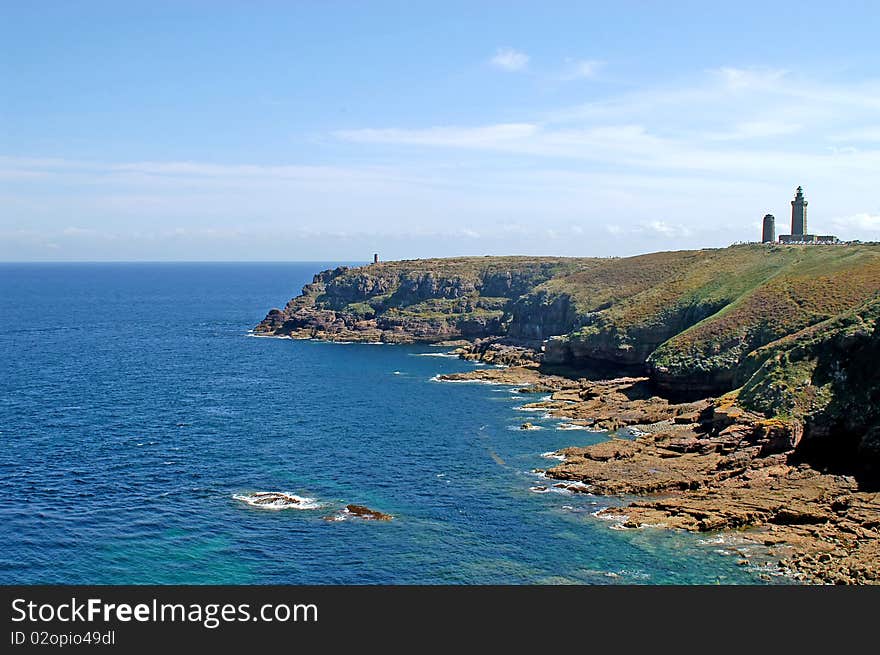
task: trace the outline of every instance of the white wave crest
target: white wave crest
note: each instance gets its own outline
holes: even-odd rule
[[[236,500],[243,502],[249,505],[263,509],[277,510],[288,509],[310,510],[320,508],[322,505],[313,498],[302,497],[288,492],[269,492],[264,491],[245,494],[234,494],[232,497]]]
[[[585,425],[573,423],[569,423],[563,422],[564,423],[559,423],[556,427],[557,430],[568,431],[572,431],[579,430],[593,432],[602,432],[602,430],[590,427]]]
[[[601,520],[612,522],[611,529],[625,530],[624,525],[629,518],[629,516],[625,514],[619,514],[611,513],[604,511],[609,508],[603,508],[591,513],[595,517]]]
[[[510,386],[509,384],[490,380],[470,379],[447,379],[440,376],[444,374],[438,374],[428,379],[433,382],[451,383],[466,384],[480,384],[494,386]]]
[[[568,494],[579,493],[588,493],[590,486],[580,481],[573,481],[571,482],[559,482],[552,485],[551,490],[556,493]]]

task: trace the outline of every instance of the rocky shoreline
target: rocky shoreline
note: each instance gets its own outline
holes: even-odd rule
[[[564,448],[553,454],[563,462],[543,472],[549,478],[566,484],[571,491],[610,496],[639,497],[624,506],[604,510],[604,515],[626,515],[618,526],[628,529],[664,527],[699,532],[733,531],[746,540],[765,546],[781,572],[809,583],[862,584],[880,582],[880,494],[861,490],[855,477],[820,471],[799,460],[795,447],[799,438],[797,427],[745,411],[736,404],[734,395],[675,404],[653,394],[648,378],[637,377],[591,380],[541,374],[534,362],[521,365],[438,376],[441,380],[494,382],[500,384],[521,384],[523,393],[550,393],[550,399],[524,405],[586,428],[614,432],[626,428],[627,438],[615,437],[593,446]],[[472,347],[459,353],[467,358],[479,358]]]

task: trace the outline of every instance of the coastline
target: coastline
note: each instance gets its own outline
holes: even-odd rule
[[[744,244],[721,249],[661,252],[627,258],[556,258],[482,257],[398,261],[322,271],[281,309],[271,309],[252,333],[318,341],[431,345],[455,348],[449,354],[487,365],[478,371],[436,377],[440,381],[503,384],[550,396],[521,408],[564,419],[571,427],[613,433],[622,438],[584,448],[561,449],[562,463],[547,470],[549,478],[584,484],[599,495],[639,497],[628,504],[623,529],[657,525],[699,532],[722,530],[749,531],[751,539],[773,549],[781,569],[810,582],[880,583],[880,504],[874,492],[880,483],[880,390],[875,370],[880,356],[880,248],[871,244],[852,245],[848,250]]]
[[[638,499],[598,512],[597,517],[615,519],[616,529],[680,529],[693,532],[733,534],[749,542],[763,545],[780,570],[798,581],[822,584],[857,584],[880,583],[880,494],[860,490],[853,476],[820,471],[799,460],[767,420],[739,409],[727,399],[709,399],[675,404],[651,394],[646,378],[627,377],[602,380],[574,379],[540,373],[535,366],[513,366],[437,376],[441,380],[523,385],[522,393],[551,393],[549,399],[526,404],[527,409],[543,410],[574,425],[613,432],[625,428],[630,438],[616,436],[592,446],[563,448],[551,454],[562,462],[541,472],[549,479],[566,484],[574,492]]]

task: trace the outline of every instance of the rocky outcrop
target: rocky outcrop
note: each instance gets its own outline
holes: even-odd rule
[[[260,335],[283,336],[335,340],[400,342],[435,342],[461,338],[475,339],[506,334],[511,320],[512,307],[518,298],[553,277],[578,268],[584,260],[552,258],[463,258],[446,260],[423,260],[408,262],[390,262],[357,268],[342,267],[321,273],[282,309],[272,309],[254,331]]]
[[[519,343],[512,343],[506,338],[487,338],[476,340],[472,343],[458,348],[453,351],[462,359],[496,365],[507,366],[539,366],[543,359],[543,355],[540,344],[534,344],[530,346]]]
[[[557,488],[570,492],[623,498],[598,515],[615,521],[619,528],[667,527],[702,532],[736,530],[736,538],[765,546],[780,571],[809,582],[879,583],[880,499],[854,477],[826,473],[804,461],[798,451],[805,437],[801,422],[767,417],[738,405],[736,393],[695,402],[674,403],[652,395],[648,378],[624,378],[596,381],[542,376],[534,367],[522,368],[480,370],[444,376],[440,379],[490,381],[524,385],[522,391],[551,390],[551,398],[524,405],[567,420],[562,425],[588,426],[612,432],[609,440],[591,445],[565,448],[545,455],[563,462],[541,473],[555,483],[532,486],[533,491],[540,494]]]
[[[544,379],[534,367],[511,367],[507,368],[483,368],[461,373],[441,374],[437,376],[438,381],[457,382],[477,382],[504,385],[530,385]],[[553,380],[559,384],[575,384],[571,381],[561,378]]]

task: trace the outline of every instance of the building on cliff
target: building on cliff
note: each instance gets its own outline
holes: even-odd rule
[[[837,236],[831,235],[814,235],[808,233],[807,222],[807,208],[808,202],[805,198],[802,187],[798,185],[794,199],[791,203],[792,210],[791,221],[791,234],[779,235],[778,242],[782,244],[813,245],[834,244],[841,243]],[[776,229],[772,229],[770,238],[768,241],[768,218],[771,219],[771,227],[775,220],[772,215],[767,214],[764,218],[762,242],[767,243],[774,241],[772,234]]]
[[[378,264],[379,262],[379,257],[378,253],[374,253],[373,258],[373,264]]]

